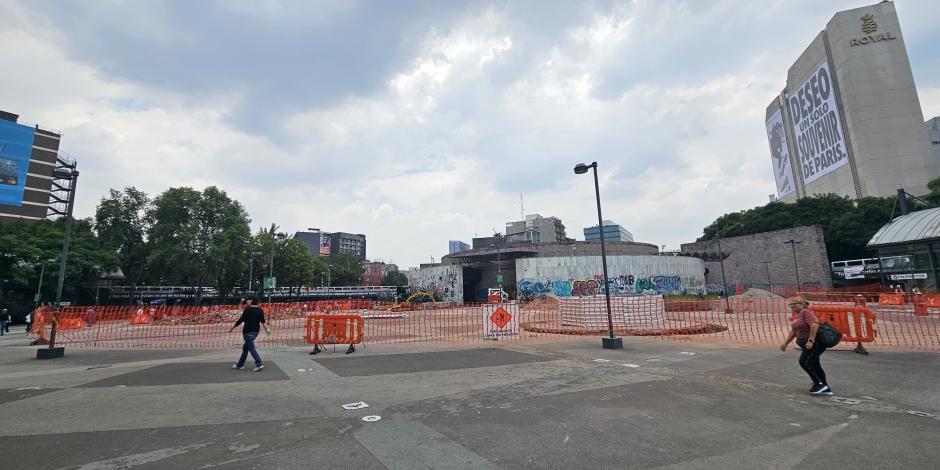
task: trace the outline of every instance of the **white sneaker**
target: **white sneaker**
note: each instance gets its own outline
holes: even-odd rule
[[[237,364],[233,364],[232,368],[238,370],[243,370],[244,368],[244,366],[238,366]]]
[[[252,370],[255,372],[257,372],[263,369],[264,367],[264,365],[263,364],[255,366]]]

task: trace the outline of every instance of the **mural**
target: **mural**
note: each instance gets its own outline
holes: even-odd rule
[[[462,268],[458,266],[435,266],[417,270],[410,284],[409,292],[424,291],[431,292],[434,296],[436,300],[452,302],[458,302],[463,301],[463,281]]]
[[[518,283],[519,299],[530,299],[542,296],[571,297],[582,297],[606,294],[603,278],[603,274],[597,274],[591,279],[550,279],[540,280],[524,279]],[[703,283],[699,281],[689,281],[695,287],[684,289],[680,276],[670,275],[660,275],[638,278],[633,275],[610,276],[608,286],[611,295],[625,296],[642,294],[651,295],[664,295],[701,292]]]

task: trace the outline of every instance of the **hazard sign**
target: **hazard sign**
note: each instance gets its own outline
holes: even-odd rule
[[[495,324],[501,329],[505,327],[512,319],[512,315],[507,312],[506,310],[499,306],[490,316],[490,320]]]
[[[483,306],[484,324],[483,338],[492,340],[501,339],[519,339],[519,320],[518,309],[515,304],[489,304]]]

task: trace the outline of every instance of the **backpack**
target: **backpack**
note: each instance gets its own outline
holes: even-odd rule
[[[827,348],[835,347],[841,340],[843,335],[839,330],[829,323],[820,323],[817,333],[817,341],[819,341]]]

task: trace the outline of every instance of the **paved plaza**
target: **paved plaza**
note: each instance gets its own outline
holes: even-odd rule
[[[833,399],[807,396],[808,380],[796,363],[797,353],[769,347],[730,347],[646,338],[625,338],[625,350],[602,350],[599,337],[549,342],[503,342],[482,346],[391,345],[366,347],[346,356],[341,347],[310,357],[305,348],[282,347],[261,349],[267,368],[257,373],[230,369],[238,350],[113,350],[68,348],[64,359],[38,361],[23,332],[0,337],[0,467],[14,469],[87,469],[208,468],[241,469],[341,468],[440,469],[513,468],[806,468],[936,468],[940,452],[935,440],[940,431],[940,354],[877,350],[865,357],[845,351],[830,351],[822,358],[836,395]],[[342,405],[362,402],[369,407],[345,410]]]

